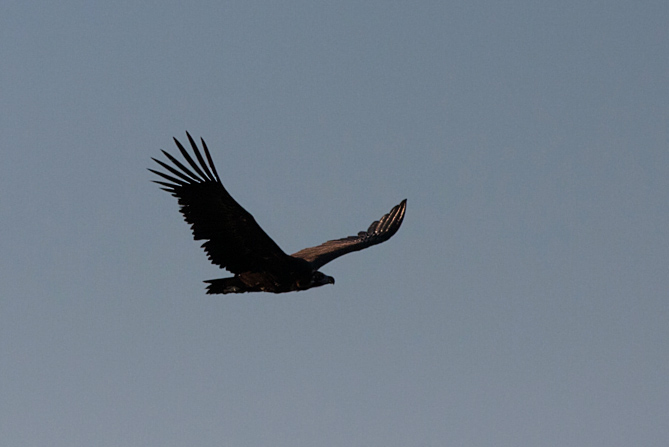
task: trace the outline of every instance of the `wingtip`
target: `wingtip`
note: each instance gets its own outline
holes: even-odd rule
[[[402,219],[403,221],[407,206],[407,200],[406,198],[400,203],[401,213],[401,221]],[[401,222],[400,223],[401,225]]]
[[[403,199],[398,206],[401,212],[401,219],[403,219],[406,211],[407,205],[407,200],[405,197],[404,201]]]

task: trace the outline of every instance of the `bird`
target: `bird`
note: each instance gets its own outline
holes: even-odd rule
[[[233,198],[222,184],[205,141],[200,137],[204,157],[190,133],[186,132],[195,160],[177,139],[173,138],[187,166],[165,150],[160,150],[171,164],[151,157],[164,171],[147,168],[161,178],[152,181],[176,198],[185,221],[190,225],[195,240],[205,240],[202,246],[210,261],[234,275],[230,277],[207,280],[207,294],[221,294],[255,292],[281,293],[306,290],[335,283],[334,277],[323,274],[319,269],[326,264],[343,255],[385,242],[397,232],[403,222],[407,200],[403,200],[370,226],[356,235],[328,241],[319,245],[303,249],[291,255],[286,254],[257,223],[254,217]]]

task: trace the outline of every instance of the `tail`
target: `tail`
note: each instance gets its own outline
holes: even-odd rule
[[[243,293],[251,291],[246,284],[241,281],[238,277],[232,277],[228,278],[223,278],[203,281],[209,284],[207,287],[207,294],[218,294],[239,293]]]

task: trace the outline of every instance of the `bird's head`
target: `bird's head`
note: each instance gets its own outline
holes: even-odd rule
[[[298,287],[302,290],[304,290],[329,284],[334,284],[335,280],[333,277],[326,275],[319,271],[316,271],[311,274],[311,276],[306,284],[303,282],[298,282]]]
[[[326,275],[319,271],[316,271],[312,276],[312,287],[323,286],[321,285],[331,284],[335,285],[335,280],[333,277]]]

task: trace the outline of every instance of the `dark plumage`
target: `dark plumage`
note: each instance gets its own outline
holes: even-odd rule
[[[235,277],[208,280],[207,294],[253,292],[260,291],[278,293],[302,290],[334,283],[334,278],[323,274],[317,269],[340,256],[384,242],[397,232],[403,220],[406,208],[406,199],[396,206],[379,220],[372,223],[367,230],[345,238],[329,241],[317,246],[304,249],[288,256],[262,229],[248,212],[232,198],[220,181],[206,143],[201,140],[206,162],[192,137],[186,133],[196,159],[195,161],[178,140],[173,139],[190,168],[165,151],[161,151],[174,166],[153,158],[166,172],[148,169],[168,182],[153,180],[177,199],[186,221],[191,227],[195,240],[205,240],[203,247],[211,262],[233,273]]]

